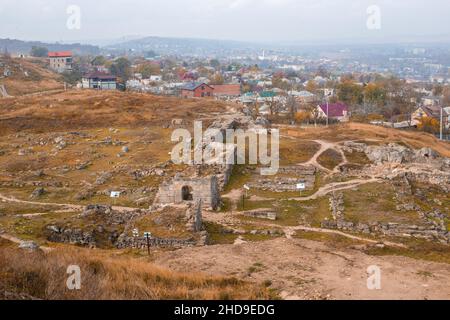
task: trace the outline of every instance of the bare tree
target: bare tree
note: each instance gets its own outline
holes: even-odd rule
[[[287,98],[286,105],[286,106],[289,112],[289,119],[291,123],[294,123],[295,121],[295,116],[297,112],[298,104],[296,99],[295,98],[295,97],[290,96]]]

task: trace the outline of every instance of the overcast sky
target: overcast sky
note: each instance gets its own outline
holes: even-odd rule
[[[366,40],[383,38],[392,39],[408,36],[450,35],[450,0],[444,0],[107,0],[0,0],[0,38],[14,38],[28,40],[57,41],[67,41],[97,39],[112,39],[130,35],[184,37],[242,40],[262,42],[285,41],[298,41],[362,39]],[[78,5],[81,10],[81,30],[69,30],[66,25],[69,16],[66,12],[68,5]],[[381,11],[381,29],[369,30],[367,26],[367,8],[372,5],[377,5]]]

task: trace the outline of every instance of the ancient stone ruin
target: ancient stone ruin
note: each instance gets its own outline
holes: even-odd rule
[[[270,220],[275,221],[277,218],[277,213],[275,212],[271,209],[255,209],[257,210],[252,210],[243,212],[244,215],[250,217],[254,218]]]
[[[279,168],[278,174],[275,178],[269,177],[265,178],[263,177],[254,182],[250,183],[250,187],[263,190],[267,190],[277,192],[281,192],[298,191],[297,186],[298,183],[304,183],[305,187],[304,191],[305,190],[310,190],[314,189],[316,176],[316,168],[313,166],[305,166],[298,165],[294,166],[284,167]]]
[[[198,177],[182,177],[177,174],[172,180],[161,184],[154,203],[156,205],[164,205],[188,203],[191,202],[195,203],[201,201],[202,207],[207,207],[213,210],[217,209],[220,203],[220,198],[218,181],[216,176]]]

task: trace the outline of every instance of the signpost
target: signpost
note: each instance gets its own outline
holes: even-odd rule
[[[120,197],[121,192],[119,191],[111,191],[110,196],[110,197],[114,199],[114,205],[116,205],[116,199]]]
[[[306,185],[305,182],[300,182],[296,184],[297,191],[298,190],[300,190],[300,195],[302,195],[302,191],[306,189]]]
[[[243,194],[243,200],[242,198],[243,203],[242,201],[243,205],[243,210],[245,210],[245,199],[248,195],[248,191],[250,190],[250,187],[246,185],[243,186],[243,187],[245,191],[245,194]]]
[[[150,257],[150,241],[151,233],[149,232],[145,232],[144,235],[145,239],[146,237],[147,243],[148,254]]]

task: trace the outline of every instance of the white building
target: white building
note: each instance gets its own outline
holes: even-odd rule
[[[82,88],[85,89],[90,89],[109,90],[113,90],[117,89],[117,79],[115,76],[101,73],[97,72],[89,74],[88,74],[82,77]]]

